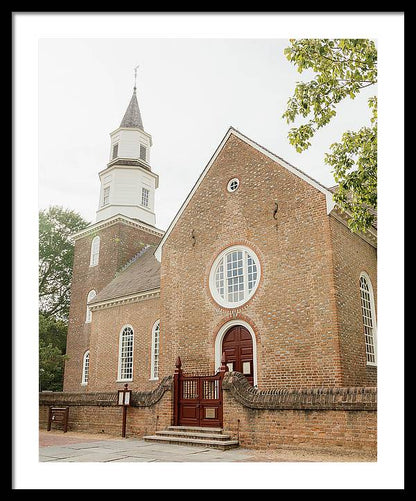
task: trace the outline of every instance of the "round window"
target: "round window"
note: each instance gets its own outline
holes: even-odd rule
[[[226,307],[237,307],[243,304],[251,298],[255,291],[258,285],[260,276],[260,265],[257,257],[252,250],[242,246],[233,246],[222,252],[216,259],[211,269],[210,276],[210,291],[217,303]]]
[[[236,191],[239,186],[239,179],[237,178],[233,178],[228,182],[227,189],[229,192],[233,192]]]

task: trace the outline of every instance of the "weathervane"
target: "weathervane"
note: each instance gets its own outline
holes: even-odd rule
[[[139,65],[137,65],[134,69],[134,88],[136,91],[136,82],[137,74],[137,70],[139,67]]]

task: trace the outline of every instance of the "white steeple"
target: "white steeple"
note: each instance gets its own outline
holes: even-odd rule
[[[96,215],[96,222],[104,220],[119,214],[142,221],[155,227],[155,216],[154,207],[155,191],[158,186],[158,175],[151,171],[150,162],[150,149],[152,145],[152,136],[144,130],[137,98],[135,84],[132,97],[119,127],[110,134],[111,141],[109,162],[106,168],[99,173],[101,185],[99,205]]]

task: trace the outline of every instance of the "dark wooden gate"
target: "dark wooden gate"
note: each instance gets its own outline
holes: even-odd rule
[[[204,427],[222,427],[223,419],[222,380],[228,369],[223,360],[220,370],[214,375],[199,376],[193,375],[184,375],[182,371],[180,357],[177,358],[176,367],[174,378],[174,425]]]

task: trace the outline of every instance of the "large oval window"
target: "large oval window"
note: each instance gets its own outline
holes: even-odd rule
[[[225,307],[237,307],[245,303],[254,293],[258,285],[260,277],[260,266],[258,258],[253,251],[243,246],[233,246],[222,252],[216,259],[212,267],[210,274],[210,290],[216,302]]]

